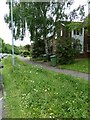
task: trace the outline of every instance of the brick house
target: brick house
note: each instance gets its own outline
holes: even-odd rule
[[[58,22],[56,25],[56,33],[54,37],[49,40],[50,48],[49,48],[51,53],[55,54],[56,48],[56,42],[59,37],[63,38],[64,40],[64,37],[71,37],[77,39],[81,40],[80,41],[81,46],[82,44],[82,49],[80,53],[80,57],[85,57],[83,58],[90,57],[90,36],[89,36],[87,31],[87,27],[83,27],[83,23],[81,22],[72,22],[78,25],[79,24],[81,24],[82,27],[79,27],[79,29],[77,28],[78,29],[73,29],[73,27],[70,31],[67,26],[71,23],[69,22],[63,21],[65,22]]]

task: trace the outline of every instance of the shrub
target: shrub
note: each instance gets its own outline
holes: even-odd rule
[[[19,50],[17,46],[14,46],[14,52],[17,56],[19,54]]]
[[[30,52],[26,50],[24,51],[23,52],[23,56],[26,57],[31,54],[30,53]]]
[[[73,62],[76,57],[77,56],[78,56],[81,50],[81,45],[79,40],[78,39],[70,38],[59,38],[57,41],[56,47],[57,45],[56,50],[56,51],[58,63],[63,64],[69,64]]]
[[[37,58],[43,55],[44,53],[45,55],[45,45],[43,40],[36,40],[38,41],[34,41],[32,48],[31,54],[32,58]]]

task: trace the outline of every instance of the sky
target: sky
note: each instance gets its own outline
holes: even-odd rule
[[[9,12],[8,6],[6,4],[6,0],[0,0],[0,38],[2,38],[3,39],[5,43],[12,44],[12,38],[11,31],[8,27],[8,25],[4,22],[4,18],[5,14],[8,14]],[[23,41],[18,40],[14,41],[14,43],[17,47],[18,46],[22,45],[23,46],[27,44],[30,44],[29,33],[27,30],[26,35]],[[85,8],[85,15],[88,15],[88,7],[87,0],[74,0],[75,4],[74,2],[73,8],[76,8],[80,5],[86,4],[87,6]]]

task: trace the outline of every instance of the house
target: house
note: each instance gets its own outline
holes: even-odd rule
[[[61,37],[63,39],[65,38],[63,37],[68,37],[78,39],[80,40],[80,43],[82,47],[82,49],[80,53],[80,57],[81,57],[85,58],[90,57],[90,35],[88,35],[87,28],[88,27],[84,26],[83,22],[73,22],[61,21],[57,23],[56,26],[56,33],[54,37],[49,41],[50,43],[51,48],[52,46],[52,53],[55,54],[56,48],[56,43],[57,39]]]

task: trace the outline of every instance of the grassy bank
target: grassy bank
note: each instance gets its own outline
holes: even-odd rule
[[[90,73],[89,67],[90,61],[90,59],[79,59],[74,62],[74,63],[66,65],[59,65],[58,68],[66,69],[78,71],[79,72]]]
[[[43,68],[34,67],[26,63],[19,61],[16,57],[15,60],[15,65],[13,68],[11,65],[11,58],[6,58],[3,62],[4,68],[2,72],[4,85],[6,93],[5,101],[5,117],[10,118],[51,118],[55,117],[66,118],[86,118],[87,116],[87,109],[88,105],[87,102],[88,98],[88,94],[87,81],[79,78],[76,78],[66,75],[53,72],[42,69]]]

